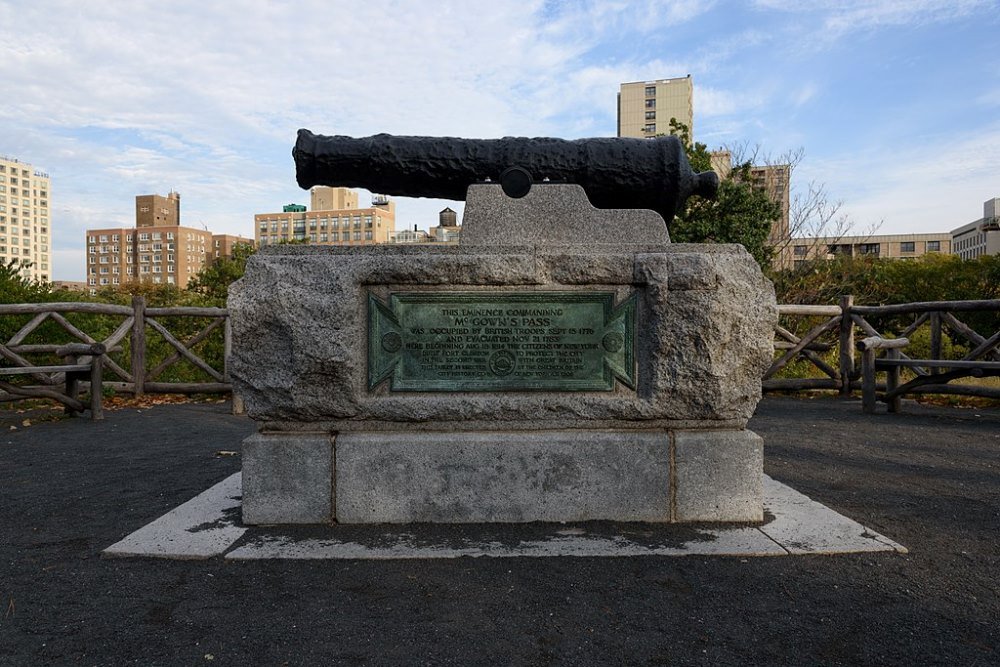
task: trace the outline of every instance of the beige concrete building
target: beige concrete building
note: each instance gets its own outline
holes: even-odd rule
[[[947,233],[930,233],[926,234],[911,234],[792,238],[784,248],[781,257],[775,258],[776,265],[780,268],[791,268],[809,260],[818,258],[831,259],[839,255],[858,256],[864,255],[890,259],[914,259],[929,253],[949,254],[951,250],[951,235]]]
[[[779,246],[786,242],[792,232],[790,228],[790,183],[791,169],[790,165],[765,165],[750,167],[750,185],[755,189],[764,191],[770,199],[779,205],[781,213],[779,220],[773,224],[769,233],[768,242],[770,246]],[[728,177],[732,170],[732,154],[726,150],[710,152],[711,168],[722,178]]]
[[[790,176],[791,170],[789,165],[767,165],[763,166],[753,166],[750,171],[751,185],[754,189],[761,190],[767,194],[769,198],[780,207],[780,219],[773,224],[769,233],[769,244],[774,246],[779,244],[790,236]]]
[[[253,243],[251,239],[229,235],[213,235],[211,231],[182,226],[180,222],[180,194],[172,192],[165,197],[158,195],[141,195],[136,197],[136,228],[110,228],[86,230],[87,266],[87,285],[92,294],[100,287],[116,286],[133,281],[175,285],[183,289],[194,276],[217,257],[231,255],[233,245],[238,242]]]
[[[51,239],[50,200],[51,185],[49,175],[33,168],[30,164],[11,157],[0,156],[0,261],[5,265],[14,260],[21,264],[22,275],[30,279],[48,283],[51,279],[50,252]]]
[[[693,86],[691,75],[685,77],[626,83],[621,84],[618,96],[618,125],[617,132],[619,137],[632,137],[647,138],[662,134],[670,134],[670,119],[675,118],[689,128],[692,141],[694,136],[693,113]]]
[[[287,205],[281,213],[264,213],[255,215],[255,240],[259,246],[295,242],[325,245],[370,245],[380,243],[388,243],[395,230],[395,204],[384,196],[374,195],[371,208],[358,208],[358,194],[345,188],[318,186],[311,190],[311,211],[304,206],[296,204]]]
[[[952,252],[964,259],[973,259],[985,255],[995,255],[1000,254],[1000,198],[994,198],[984,202],[982,218],[952,230],[950,234],[952,243]]]

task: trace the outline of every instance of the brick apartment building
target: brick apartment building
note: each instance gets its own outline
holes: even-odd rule
[[[87,284],[92,294],[100,287],[118,285],[131,281],[149,282],[155,284],[172,284],[182,288],[203,268],[218,258],[230,256],[236,243],[254,243],[251,239],[231,235],[215,234],[208,230],[182,226],[180,222],[180,194],[171,191],[166,197],[154,194],[136,196],[135,228],[90,229],[86,231],[87,265]]]

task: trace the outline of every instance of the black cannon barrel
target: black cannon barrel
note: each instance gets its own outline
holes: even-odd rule
[[[464,200],[469,184],[500,180],[502,174],[512,168],[536,182],[574,183],[582,186],[596,208],[642,208],[656,210],[668,224],[690,194],[713,198],[719,183],[715,172],[693,173],[678,137],[668,136],[650,139],[620,138],[565,139],[509,137],[485,140],[444,137],[399,136],[380,134],[362,138],[317,135],[301,128],[293,151],[298,185],[307,189],[317,185],[359,187],[386,195]]]

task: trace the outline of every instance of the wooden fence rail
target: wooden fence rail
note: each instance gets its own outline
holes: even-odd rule
[[[52,356],[64,343],[30,341],[44,323],[56,323],[74,342],[102,345],[109,352],[101,357],[104,387],[136,395],[147,393],[232,393],[228,364],[232,349],[232,329],[228,311],[223,308],[189,307],[150,307],[143,296],[135,296],[131,306],[93,303],[0,304],[0,317],[23,317],[27,318],[6,342],[0,342],[0,356],[10,367],[31,369],[19,373],[35,382],[43,393],[66,381],[64,373],[35,371],[45,365],[28,357]],[[842,296],[838,305],[778,305],[783,322],[775,326],[775,358],[763,379],[764,391],[836,390],[844,396],[862,388],[862,367],[855,357],[857,331],[867,338],[888,339],[871,322],[881,318],[914,318],[894,336],[906,339],[922,328],[929,328],[929,354],[920,360],[910,359],[905,347],[891,346],[893,360],[878,363],[883,370],[897,363],[922,380],[893,387],[891,399],[898,401],[899,391],[956,394],[1000,398],[999,387],[953,384],[951,380],[975,375],[984,364],[988,373],[1000,359],[1000,331],[982,334],[958,318],[957,314],[1000,312],[1000,300],[925,302],[879,306],[855,306],[852,296]],[[66,316],[75,313],[121,318],[100,340],[72,323]],[[780,378],[775,376],[790,364],[804,359],[820,377]],[[966,344],[968,351],[962,359],[942,359],[944,333]],[[203,375],[202,380],[163,380],[163,375],[176,364],[187,364],[190,373]],[[213,366],[198,349],[221,335],[222,350]],[[185,336],[172,330],[165,319],[195,320]],[[796,333],[790,321],[795,318],[810,318],[816,322],[807,331]],[[154,360],[150,357],[151,336],[170,352]],[[13,400],[18,396],[0,395],[0,400]]]
[[[958,394],[1000,399],[1000,387],[952,383],[966,377],[988,377],[996,374],[993,370],[1000,359],[1000,330],[988,335],[981,334],[957,317],[956,313],[966,314],[1000,312],[1000,300],[925,302],[876,306],[854,305],[852,296],[843,296],[838,306],[778,305],[779,313],[784,320],[795,317],[807,317],[819,320],[807,331],[799,336],[781,322],[775,329],[776,358],[765,374],[763,385],[764,391],[790,391],[816,389],[837,389],[843,396],[862,388],[862,368],[855,358],[855,332],[860,331],[866,338],[867,345],[861,345],[873,369],[887,370],[894,367],[887,380],[890,387],[884,399],[896,408],[901,393],[931,393]],[[929,351],[917,360],[907,354],[907,345],[885,341],[910,338],[920,329],[928,329]],[[774,375],[797,360],[805,360],[825,377],[795,378],[778,378]],[[879,318],[894,318],[898,321],[911,316],[913,320],[893,337],[885,336],[871,323]],[[961,359],[944,359],[943,350],[946,333],[969,349]],[[899,385],[898,368],[905,368],[917,378]],[[874,355],[877,349],[886,350],[890,359],[874,364]],[[868,377],[865,384],[872,395],[875,390],[873,377]],[[835,348],[837,352],[835,366],[828,353]],[[885,391],[887,385],[881,384],[878,389]],[[873,339],[884,341],[875,346]]]
[[[37,337],[39,327],[48,322],[54,322],[73,340],[88,344],[102,344],[109,352],[102,357],[102,367],[108,371],[101,386],[140,396],[145,393],[231,393],[227,361],[232,347],[229,313],[225,308],[186,307],[148,307],[143,296],[135,296],[130,306],[110,304],[69,302],[26,304],[0,304],[0,317],[32,316],[5,342],[0,342],[0,357],[14,367],[34,367],[39,365],[26,357],[54,354],[61,345],[48,342],[29,342],[34,333]],[[94,333],[82,330],[67,319],[66,314],[81,313],[122,319],[110,333],[97,340]],[[184,362],[195,369],[195,373],[205,376],[203,381],[165,381],[160,379],[172,366]],[[221,368],[212,365],[196,350],[214,335],[222,337]],[[184,336],[172,332],[162,318],[192,318],[193,327],[199,327],[195,334]],[[151,334],[163,341],[171,352],[151,368],[150,343]],[[31,373],[31,379],[45,387],[65,382],[61,374]],[[114,359],[111,353],[123,351],[126,346],[128,350],[127,358]],[[0,396],[0,400],[15,400],[17,395]],[[102,324],[105,331],[109,328],[106,319]],[[196,320],[209,320],[203,325]]]

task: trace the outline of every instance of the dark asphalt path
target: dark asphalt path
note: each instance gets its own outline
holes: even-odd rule
[[[477,665],[719,665],[1000,664],[1000,546],[1000,410],[935,408],[907,404],[905,414],[863,416],[857,400],[767,398],[750,426],[765,437],[765,470],[775,478],[909,547],[911,554],[761,558],[463,559],[447,561],[192,562],[102,559],[99,551],[239,469],[239,458],[216,453],[236,449],[254,425],[217,404],[170,405],[110,412],[103,423],[66,419],[9,430],[26,416],[0,412],[0,665]]]

